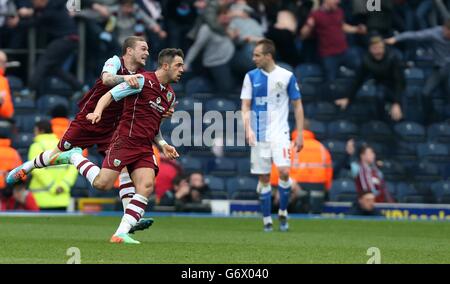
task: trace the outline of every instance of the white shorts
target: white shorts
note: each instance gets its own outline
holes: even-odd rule
[[[290,142],[291,141],[287,140],[282,142],[278,141],[276,142],[258,142],[256,146],[251,146],[251,174],[270,174],[272,167],[272,162],[278,167],[291,167],[290,150]]]

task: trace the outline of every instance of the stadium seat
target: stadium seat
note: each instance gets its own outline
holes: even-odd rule
[[[398,200],[397,197],[397,183],[392,182],[388,181],[386,183],[385,181],[385,185],[389,193],[396,201]]]
[[[48,94],[57,94],[66,96],[70,96],[73,95],[73,91],[71,87],[66,83],[59,78],[55,77],[49,77],[45,79],[46,82],[43,86],[43,93]]]
[[[434,200],[437,203],[446,204],[450,204],[450,181],[438,181],[440,182],[433,183],[431,187],[431,190],[433,194]]]
[[[214,90],[213,89],[211,82],[206,78],[198,76],[191,79],[186,83],[185,88],[186,96],[191,98],[194,94],[199,93],[210,93]]]
[[[214,158],[216,159],[212,159],[207,167],[210,175],[220,176],[225,177],[234,176],[237,174],[236,170],[237,168],[235,160],[231,158]]]
[[[43,120],[47,120],[51,119],[47,116],[44,116],[32,114],[17,114],[14,119],[16,120],[16,125],[19,131],[21,132],[25,132],[29,133],[33,132],[34,127],[36,122]]]
[[[24,87],[24,84],[22,80],[18,77],[12,75],[8,75],[7,78],[11,92],[17,92],[21,91]]]
[[[424,203],[426,199],[424,195],[420,193],[414,185],[407,183],[402,182],[397,185],[397,194],[398,202],[403,203]]]
[[[325,123],[315,120],[309,120],[309,125],[310,131],[312,131],[317,139],[319,140],[323,140],[327,138],[327,127]]]
[[[409,85],[413,84],[414,85],[418,85],[420,86],[422,84],[425,77],[424,73],[421,69],[417,68],[408,68],[404,70],[404,72],[405,78],[408,84]]]
[[[15,96],[13,100],[14,108],[14,112],[16,115],[19,114],[30,114],[35,112],[36,105],[34,100],[30,98],[21,97],[19,96]]]
[[[429,161],[436,162],[450,162],[449,151],[446,145],[429,142],[431,143],[427,143],[419,144],[417,150],[417,154],[421,159],[425,158]]]
[[[334,181],[332,187],[329,192],[331,201],[341,201],[352,202],[356,200],[357,196],[356,190],[355,183],[352,179],[338,179]]]
[[[346,142],[337,140],[327,140],[323,142],[324,146],[329,150],[332,156],[332,160],[335,161],[341,159],[345,154],[346,156]]]
[[[437,123],[429,126],[427,130],[427,135],[429,140],[435,142],[446,143],[450,143],[450,124],[446,123]]]
[[[367,82],[363,84],[358,91],[356,97],[358,99],[363,99],[374,98],[376,95],[376,87],[371,82]]]
[[[222,112],[229,111],[236,111],[238,108],[236,104],[232,101],[227,99],[214,98],[216,99],[211,99],[206,102],[205,107],[205,111],[218,111]]]
[[[322,121],[330,121],[335,120],[338,112],[337,106],[332,103],[324,101],[318,101],[315,107],[315,110],[314,119]]]
[[[69,108],[69,101],[64,97],[56,95],[44,95],[37,100],[37,107],[40,113],[49,114],[53,107],[57,106],[58,105],[64,105],[68,110]]]
[[[386,180],[395,181],[401,181],[405,179],[406,177],[406,172],[402,164],[394,160],[384,160],[382,161],[383,165],[381,168],[381,170]]]
[[[425,130],[423,126],[417,123],[413,122],[399,122],[401,123],[397,123],[394,127],[395,132],[399,137],[405,141],[416,142],[424,142],[425,138]]]
[[[245,136],[241,136],[238,138],[235,134],[235,138],[229,135],[227,135],[225,141],[224,140],[225,143],[224,152],[227,157],[239,157],[237,158],[245,157],[249,157],[250,155],[250,147],[245,146]]]
[[[225,183],[223,178],[216,177],[214,176],[208,175],[204,177],[204,180],[205,182],[211,190],[218,191],[226,191]]]
[[[414,162],[417,157],[417,143],[413,142],[398,141],[397,140],[395,144],[391,144],[393,148],[394,152],[395,158],[402,162],[405,161],[409,161],[414,160]]]
[[[14,148],[27,148],[33,143],[34,135],[35,134],[29,133],[20,133],[13,139],[13,143],[12,144]]]
[[[181,111],[186,111],[192,113],[194,112],[194,104],[197,103],[201,103],[201,101],[199,100],[187,97],[182,97],[184,98],[180,99],[178,105],[175,106],[176,111],[180,110]]]
[[[373,119],[374,115],[377,115],[377,111],[375,105],[370,103],[364,102],[360,100],[349,105],[349,106],[346,111],[341,113],[341,117],[343,117],[357,123],[365,123]]]
[[[361,133],[364,138],[370,140],[370,141],[385,142],[390,141],[392,137],[392,131],[389,126],[385,123],[381,121],[371,121],[369,122],[364,124],[361,128]]]
[[[179,161],[183,169],[186,173],[191,173],[197,171],[203,171],[203,166],[200,160],[194,157],[188,156],[181,156],[179,159]]]
[[[74,185],[71,189],[71,197],[88,197],[89,195],[89,185],[85,178],[81,176],[78,176],[76,181]]]
[[[11,138],[13,133],[13,126],[11,122],[7,120],[4,120],[0,119],[0,137],[7,137]]]
[[[329,136],[338,139],[345,139],[356,138],[358,135],[358,126],[350,121],[342,120],[337,120],[339,121],[334,121],[328,124],[328,132]]]
[[[258,199],[258,195],[256,191],[258,181],[256,177],[238,177],[234,178],[229,178],[227,181],[227,187],[230,199],[239,200],[254,200]]]
[[[251,166],[250,159],[250,155],[248,155],[248,157],[238,159],[237,162],[237,170],[238,174],[242,175],[246,175],[250,174]]]
[[[314,79],[308,78],[306,78],[301,82],[300,87],[301,92],[302,96],[302,102],[311,102],[315,100],[320,94],[320,88],[321,82]]]
[[[295,74],[298,80],[303,84],[303,80],[307,78],[313,78],[322,80],[323,76],[322,69],[320,65],[314,64],[302,64],[298,66],[297,66],[295,70]]]
[[[414,179],[415,180],[419,182],[431,182],[438,181],[442,179],[438,166],[425,160],[422,160],[412,168],[412,172]]]

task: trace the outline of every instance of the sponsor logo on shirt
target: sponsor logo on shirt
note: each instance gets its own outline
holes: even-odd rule
[[[164,107],[160,105],[161,101],[161,98],[159,97],[154,101],[150,100],[149,103],[150,107],[156,110],[161,113],[165,112],[165,108]]]

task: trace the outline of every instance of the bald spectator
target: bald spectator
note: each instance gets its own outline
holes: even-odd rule
[[[7,119],[9,119],[13,117],[14,111],[9,84],[7,79],[5,76],[6,68],[6,64],[8,59],[6,54],[2,51],[0,51],[0,118]]]

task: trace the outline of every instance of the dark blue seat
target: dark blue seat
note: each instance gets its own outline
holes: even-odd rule
[[[395,125],[394,128],[395,133],[402,139],[405,141],[416,142],[423,142],[425,139],[425,130],[423,126],[417,123],[413,122],[400,122]]]
[[[248,155],[248,157],[241,158],[237,160],[237,170],[240,175],[248,175],[250,174],[251,166],[250,159],[250,155]]]
[[[230,199],[239,200],[254,200],[258,199],[258,195],[256,190],[257,188],[258,181],[256,177],[237,177],[235,178],[231,178],[227,180],[227,187]]]
[[[431,190],[433,194],[434,200],[437,204],[438,203],[450,204],[450,181],[438,181],[440,182],[433,183],[431,187]]]
[[[371,121],[369,122],[364,124],[361,128],[361,133],[364,138],[373,141],[383,142],[390,141],[392,138],[392,131],[390,127],[384,122],[380,121]]]
[[[72,88],[66,83],[59,78],[55,77],[50,77],[46,78],[46,84],[44,84],[43,93],[50,94],[58,94],[68,96],[72,96],[73,92]]]
[[[8,83],[11,90],[11,92],[16,92],[20,91],[24,88],[24,84],[22,80],[18,77],[12,75],[8,75],[7,78]]]
[[[355,102],[350,105],[349,106],[346,111],[341,113],[343,118],[348,119],[357,123],[365,123],[371,120],[376,112],[377,111],[375,105],[374,105],[360,100]]]
[[[11,137],[13,133],[13,126],[10,121],[0,119],[0,137],[6,137],[11,138]]]
[[[325,123],[315,120],[309,120],[309,130],[313,132],[315,136],[318,140],[322,140],[327,138],[327,127]]]
[[[179,102],[177,106],[175,106],[176,111],[180,110],[181,111],[194,112],[194,104],[199,103],[202,101],[188,97],[184,97],[180,99],[179,98]]]
[[[190,97],[197,93],[209,93],[213,92],[213,87],[211,83],[207,78],[202,77],[198,76],[200,77],[195,77],[191,79],[186,83],[185,87],[185,91],[187,96]]]
[[[15,113],[16,115],[19,114],[31,114],[35,112],[36,105],[35,104],[34,99],[22,97],[16,96],[18,97],[14,97],[13,101]]]
[[[446,145],[431,142],[429,143],[418,144],[417,153],[420,159],[426,158],[429,161],[444,162],[449,161],[449,151]]]
[[[350,121],[342,120],[337,120],[339,121],[334,121],[328,124],[328,132],[329,136],[338,139],[347,139],[354,138],[358,136],[358,129],[357,125]]]
[[[426,198],[414,185],[407,183],[402,182],[397,185],[397,194],[398,202],[405,203],[425,203]]]
[[[74,185],[71,189],[71,196],[74,197],[88,197],[89,195],[89,185],[85,178],[81,176],[78,176],[76,181]]]
[[[220,191],[226,191],[225,182],[223,178],[216,177],[214,176],[208,175],[204,177],[205,182],[211,190]]]
[[[356,97],[359,99],[368,99],[372,98],[376,96],[376,88],[373,84],[369,83],[364,83],[360,88],[357,93]]]
[[[20,133],[13,139],[13,143],[12,144],[14,148],[27,148],[33,143],[34,135],[35,134],[29,133]]]
[[[223,157],[219,158],[216,158],[212,159],[208,165],[207,170],[208,170],[210,175],[221,176],[226,177],[230,176],[234,176],[238,173],[236,171],[237,167],[235,159]]]
[[[341,158],[345,155],[346,155],[346,142],[332,139],[331,139],[323,142],[324,146],[329,150],[333,158],[333,160],[337,160]]]
[[[205,111],[218,111],[222,112],[229,111],[236,111],[238,108],[236,104],[231,100],[226,99],[214,98],[216,99],[211,99],[206,102],[205,107]]]
[[[319,95],[321,82],[311,78],[305,78],[307,79],[303,79],[302,84],[301,82],[300,88],[302,96],[302,102],[310,102],[315,100]]]
[[[427,130],[427,135],[429,140],[431,141],[443,143],[450,143],[450,124],[446,123],[437,123],[429,126]]]
[[[197,171],[201,171],[203,170],[203,166],[200,160],[194,157],[188,156],[181,156],[179,159],[179,161],[183,169],[186,173],[189,173]]]
[[[402,164],[394,160],[383,160],[383,165],[381,169],[386,180],[396,181],[400,181],[405,179],[406,175],[406,173],[405,169]]]
[[[425,160],[422,160],[412,168],[412,173],[415,180],[421,182],[431,182],[438,181],[442,179],[438,166]]]
[[[49,113],[52,109],[54,107],[58,105],[64,105],[68,110],[69,108],[69,101],[64,97],[56,95],[44,95],[37,100],[37,107],[40,112],[45,114]]]
[[[324,101],[320,101],[315,105],[315,110],[314,119],[322,121],[330,121],[335,119],[337,115],[338,111],[338,110],[335,104],[328,102]]]
[[[333,201],[342,201],[351,202],[356,200],[357,196],[356,190],[355,183],[352,179],[338,179],[334,181],[333,182],[332,187],[330,190],[330,200]]]
[[[424,73],[421,69],[417,68],[408,68],[404,70],[405,79],[407,80],[408,84],[412,84],[410,83],[417,84],[422,83],[425,77]]]
[[[295,74],[298,79],[303,85],[303,80],[307,78],[314,78],[322,80],[323,76],[322,69],[320,65],[314,64],[301,64],[295,68]]]

